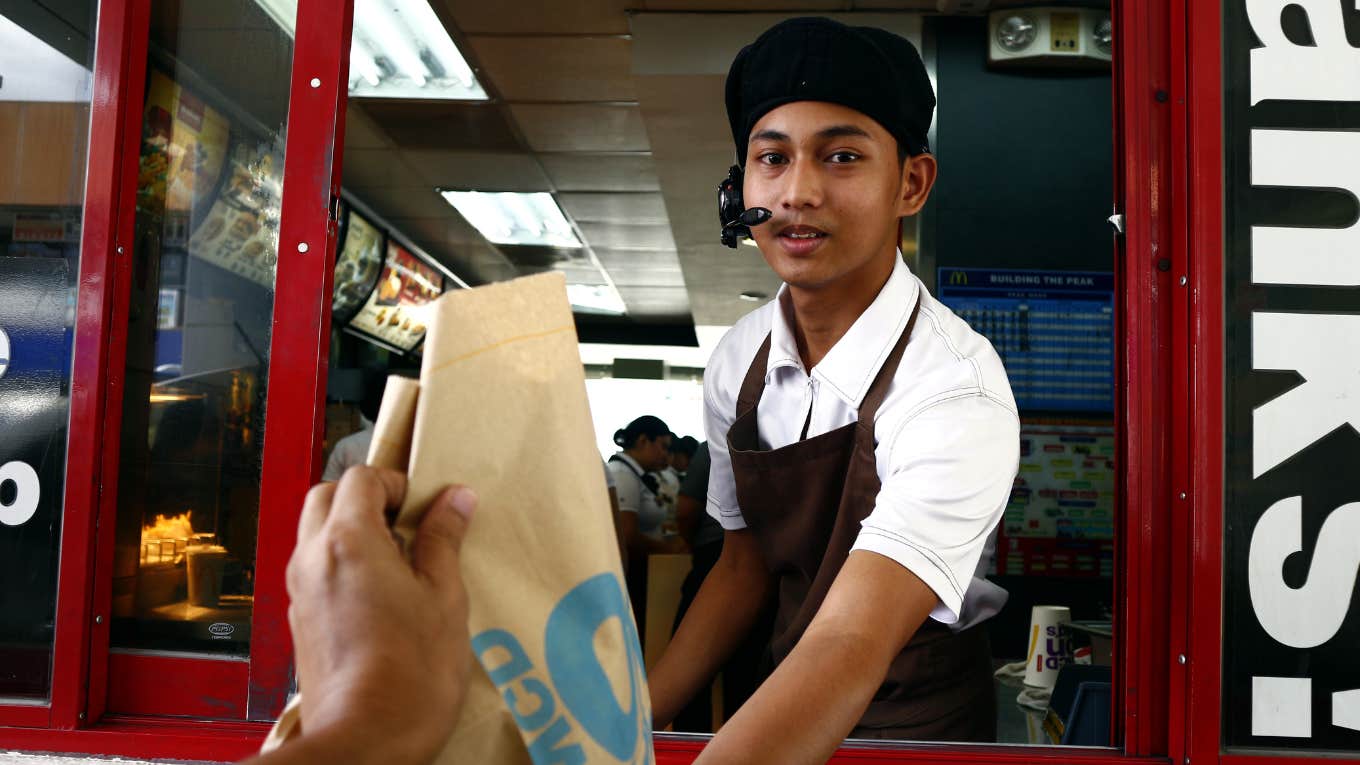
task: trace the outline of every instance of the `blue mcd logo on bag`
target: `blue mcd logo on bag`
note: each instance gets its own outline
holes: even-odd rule
[[[619,763],[647,763],[652,760],[651,717],[645,709],[645,672],[638,638],[621,581],[608,571],[585,580],[560,599],[547,620],[544,635],[545,666],[534,666],[516,635],[501,629],[486,630],[472,638],[473,651],[499,691],[529,744],[529,753],[535,765],[583,765],[588,759],[580,741],[584,734]],[[596,633],[616,620],[622,633],[629,664],[626,708],[618,703],[618,697],[594,649]]]

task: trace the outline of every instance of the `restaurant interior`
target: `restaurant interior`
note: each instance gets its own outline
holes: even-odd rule
[[[734,52],[780,18],[815,14],[891,29],[918,44],[939,98],[929,138],[941,175],[925,211],[903,222],[901,255],[932,293],[992,341],[1008,370],[1023,424],[1020,468],[987,576],[1009,591],[1009,603],[988,625],[997,681],[998,743],[1110,746],[1111,652],[1116,586],[1115,242],[1109,217],[1115,192],[1110,3],[961,0],[357,0],[343,143],[335,148],[343,169],[324,421],[326,449],[364,427],[360,404],[376,378],[418,371],[430,302],[451,291],[553,270],[566,275],[602,460],[615,452],[611,434],[639,415],[657,414],[680,436],[702,440],[702,379],[709,352],[737,319],[773,298],[781,285],[754,247],[721,245],[714,190],[734,158],[723,99],[724,79]],[[296,2],[292,0],[152,0],[127,342],[118,352],[123,377],[111,620],[113,651],[248,657],[251,650],[265,412]],[[60,148],[80,143],[89,101],[43,102],[10,96],[0,87],[0,123],[29,127],[0,183],[0,280],[34,258],[53,263],[58,289],[73,289],[79,237],[81,154]],[[41,56],[87,67],[92,53],[60,29],[90,28],[90,4],[71,0],[4,11],[5,39],[23,39]],[[645,559],[646,600],[639,618],[649,666],[664,650],[690,556],[676,551]],[[1035,606],[1066,607],[1065,667],[1050,695],[1025,699],[1020,676],[1037,652],[1031,630]],[[51,642],[51,621],[38,618],[22,629],[0,625],[6,654]],[[0,671],[0,697],[44,693],[41,672]],[[4,552],[52,566],[56,543],[43,538]],[[731,716],[717,679],[712,698],[709,733]],[[17,608],[51,609],[41,595]]]

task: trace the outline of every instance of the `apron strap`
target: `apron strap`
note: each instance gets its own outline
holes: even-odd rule
[[[907,324],[896,344],[882,365],[860,406],[858,416],[862,431],[866,425],[871,434],[877,411],[885,399],[915,325],[919,312],[921,300],[920,290],[918,296]]]
[[[745,376],[739,392],[736,415],[739,418],[756,407],[763,394],[769,353],[771,345],[771,338],[768,332]]]

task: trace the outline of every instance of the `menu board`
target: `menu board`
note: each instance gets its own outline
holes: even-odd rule
[[[940,268],[938,286],[938,298],[991,342],[1006,368],[1014,396],[1022,411],[1113,412],[1114,386],[1113,273],[1087,272]]]
[[[195,228],[187,246],[191,256],[213,264],[270,288],[274,285],[278,250],[283,164],[283,147],[282,136],[262,140],[243,138],[234,142],[227,164],[225,181],[205,220]]]
[[[376,284],[383,265],[383,232],[351,209],[346,216],[346,230],[335,271],[332,311],[332,320],[341,325],[347,324],[365,304]]]
[[[1020,435],[1021,449],[1019,469],[1002,523],[997,558],[998,573],[1010,574],[1092,577],[1112,575],[1115,510],[1115,434],[1111,425],[1056,421],[1024,421]]]
[[[149,77],[139,172],[139,204],[146,210],[156,213],[189,213],[205,204],[217,185],[225,162],[229,136],[229,123],[225,117],[161,72],[153,70]]]
[[[349,323],[350,328],[384,342],[405,352],[411,352],[423,339],[428,321],[429,304],[442,294],[444,287],[442,274],[390,239],[387,245],[387,258],[376,286],[361,310]]]

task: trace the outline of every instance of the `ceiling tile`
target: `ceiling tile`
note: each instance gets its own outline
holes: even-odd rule
[[[636,101],[636,96],[631,69],[631,40],[621,37],[514,37],[471,37],[469,42],[490,83],[501,98],[509,102],[524,101],[573,102]]]
[[[404,149],[420,149],[425,148],[451,150],[520,151],[524,148],[513,128],[502,105],[488,102],[417,101],[393,99],[356,99],[379,127]]]
[[[649,147],[646,131],[640,111],[635,105],[557,104],[511,104],[509,108],[531,149],[542,152],[579,152],[647,151]]]
[[[357,149],[346,146],[342,163],[342,184],[347,188],[382,188],[411,186],[420,182],[416,173],[402,161],[398,154],[389,149]]]
[[[455,23],[463,33],[471,35],[487,33],[500,34],[628,34],[627,12],[640,6],[638,0],[592,0],[588,2],[564,2],[560,0],[519,0],[515,2],[489,2],[485,0],[438,0],[450,12]]]
[[[686,290],[682,287],[619,287],[618,290],[628,309],[628,313],[636,317],[645,316],[689,314],[689,302]]]
[[[675,244],[668,224],[623,225],[608,223],[578,223],[579,228],[590,245],[615,250],[661,250],[674,251]]]
[[[618,287],[686,287],[684,277],[677,260],[675,265],[667,267],[653,267],[621,268],[611,267],[607,269],[610,277]]]
[[[567,263],[561,264],[555,269],[563,273],[568,283],[596,285],[605,284],[606,280],[599,269],[592,264]]]
[[[593,222],[607,222],[637,224],[659,224],[668,222],[666,211],[662,195],[658,193],[560,193],[556,197],[562,206],[578,223]]]
[[[446,203],[432,188],[425,186],[371,188],[356,184],[346,184],[346,188],[365,204],[382,216],[390,219],[401,218],[417,218],[442,219],[457,216],[457,212]]]
[[[680,263],[679,258],[675,251],[659,250],[654,251],[636,250],[620,250],[596,247],[591,248],[605,269],[612,269],[616,267],[665,267]]]
[[[527,192],[550,191],[552,187],[538,160],[534,155],[526,153],[416,150],[400,152],[402,156],[416,172],[423,183],[432,188],[470,189],[490,191],[508,191]]]
[[[379,148],[388,148],[394,145],[392,141],[363,109],[357,102],[351,101],[347,106],[344,144],[346,148],[366,149]]]
[[[618,154],[564,153],[539,155],[544,167],[559,191],[656,191],[660,189],[650,153]]]
[[[541,267],[549,267],[562,263],[572,263],[579,264],[588,261],[584,250],[541,246],[511,245],[498,245],[498,249],[513,263],[518,266]]]

